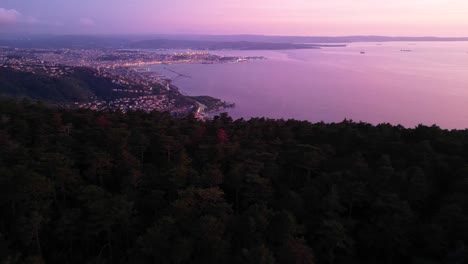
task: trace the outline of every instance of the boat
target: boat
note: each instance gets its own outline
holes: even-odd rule
[[[365,51],[361,51],[360,54],[365,54],[366,52]]]

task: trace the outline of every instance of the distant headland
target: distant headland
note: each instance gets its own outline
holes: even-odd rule
[[[277,36],[255,35],[165,35],[161,34],[143,35],[27,35],[12,34],[0,36],[0,47],[21,48],[123,48],[146,49],[184,49],[207,50],[232,49],[233,50],[274,50],[297,49],[318,49],[324,47],[341,47],[354,42],[396,42],[400,41],[419,42],[428,41],[432,42],[439,41],[468,41],[468,37],[400,37],[378,36],[338,36],[334,37],[324,36]]]

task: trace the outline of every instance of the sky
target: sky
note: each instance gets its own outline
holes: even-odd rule
[[[468,0],[463,0],[0,0],[0,33],[69,34],[242,34],[313,36],[376,35],[399,36],[427,36],[468,37]]]

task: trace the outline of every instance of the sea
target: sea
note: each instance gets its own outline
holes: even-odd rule
[[[334,47],[318,49],[270,51],[253,50],[245,51],[231,50],[209,51],[216,54],[228,56],[263,56],[267,59],[237,63],[215,64],[187,64],[153,65],[151,69],[171,79],[186,95],[209,95],[236,104],[235,108],[225,110],[235,119],[261,117],[279,119],[307,120],[313,122],[340,122],[345,119],[374,124],[387,123],[409,127],[420,125],[435,125],[447,129],[468,129],[468,42],[385,42],[383,43],[353,43],[343,47]],[[192,77],[191,78],[178,76],[173,71]],[[170,53],[176,51],[166,50],[153,52]]]

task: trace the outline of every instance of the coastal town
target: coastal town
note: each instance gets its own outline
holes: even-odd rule
[[[110,68],[140,66],[162,64],[193,63],[209,64],[220,63],[233,63],[246,62],[250,60],[261,59],[266,59],[260,56],[256,57],[252,56],[246,57],[226,56],[222,56],[207,52],[199,51],[172,52],[169,50],[161,50],[157,51],[145,50],[121,49],[70,49],[66,48],[58,49],[22,49],[16,48],[0,47],[0,66],[20,63],[28,65],[40,63],[48,65],[58,65],[77,66],[99,68]]]
[[[167,111],[175,115],[181,115],[192,113],[201,118],[205,118],[209,111],[221,110],[225,107],[232,107],[234,104],[223,102],[218,98],[214,107],[207,106],[190,97],[183,95],[173,83],[171,79],[159,73],[150,70],[149,65],[162,64],[166,65],[186,63],[208,64],[229,63],[239,63],[265,58],[261,57],[245,57],[221,56],[206,52],[185,52],[167,53],[149,51],[108,49],[26,49],[0,48],[0,67],[7,68],[23,72],[47,76],[51,78],[65,78],[70,75],[77,74],[85,69],[92,72],[93,77],[104,79],[112,83],[111,96],[101,97],[97,96],[85,101],[67,103],[63,106],[90,109],[101,111],[119,111],[124,112],[140,110],[148,112],[155,110],[160,111]],[[183,76],[182,74],[172,71],[178,75]]]

